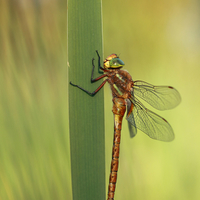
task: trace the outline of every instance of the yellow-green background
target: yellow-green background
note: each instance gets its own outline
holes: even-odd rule
[[[181,93],[182,101],[178,107],[170,111],[156,112],[168,120],[174,129],[176,139],[170,143],[154,141],[141,132],[133,139],[129,138],[127,125],[124,120],[122,135],[119,173],[116,192],[116,199],[138,199],[191,200],[200,198],[200,163],[199,159],[200,147],[200,108],[199,81],[200,69],[200,5],[198,1],[182,0],[150,0],[135,1],[103,0],[103,20],[104,56],[114,53],[120,54],[120,58],[126,63],[125,67],[132,76],[133,80],[143,80],[156,85],[172,85]],[[71,187],[68,126],[67,65],[67,0],[21,0],[17,1],[7,0],[0,0],[0,7],[0,200],[32,200],[67,199],[71,200]],[[110,168],[111,150],[113,131],[112,99],[110,89],[107,84],[105,92],[106,183],[108,182],[108,175]]]

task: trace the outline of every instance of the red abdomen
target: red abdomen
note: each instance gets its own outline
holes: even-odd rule
[[[126,110],[126,100],[122,98],[113,98],[113,110],[112,110],[114,114],[114,134],[113,147],[112,154],[111,169],[109,181],[108,192],[108,200],[114,200],[114,195],[116,184],[117,179],[117,175],[119,159],[119,153],[120,143],[121,131],[122,121],[124,114]]]

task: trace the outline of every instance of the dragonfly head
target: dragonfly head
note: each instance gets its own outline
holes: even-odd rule
[[[104,61],[104,69],[115,69],[120,68],[124,66],[124,62],[120,59],[119,58],[116,54],[112,54],[108,56]]]

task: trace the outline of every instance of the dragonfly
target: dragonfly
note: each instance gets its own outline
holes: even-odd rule
[[[178,91],[174,87],[170,86],[155,86],[146,82],[139,80],[133,82],[131,75],[127,71],[120,69],[125,65],[123,61],[115,54],[111,54],[104,60],[103,67],[101,67],[101,58],[97,50],[96,52],[98,57],[98,71],[101,75],[97,78],[93,78],[94,71],[95,67],[94,62],[94,57],[92,60],[92,66],[93,64],[91,79],[91,83],[95,82],[101,79],[106,78],[94,92],[90,92],[83,88],[78,85],[74,84],[70,82],[71,85],[77,87],[91,96],[95,96],[105,84],[107,82],[109,83],[112,92],[113,102],[113,106],[112,111],[114,115],[114,134],[112,154],[111,168],[110,173],[108,191],[108,196],[107,200],[114,200],[114,196],[116,187],[118,167],[119,163],[120,137],[121,139],[122,120],[126,111],[126,118],[128,122],[128,126],[131,138],[137,134],[137,128],[146,134],[151,138],[162,141],[168,142],[174,140],[174,134],[173,130],[171,126],[167,121],[167,120],[155,113],[145,107],[138,98],[138,97],[142,99],[148,103],[153,107],[159,110],[164,110],[171,109],[177,106],[181,101],[181,97]]]

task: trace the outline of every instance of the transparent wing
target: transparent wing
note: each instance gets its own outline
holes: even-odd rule
[[[137,129],[134,125],[133,127],[132,125],[128,120],[127,123],[128,121],[128,125],[130,136],[131,138],[135,137],[135,136],[137,133]]]
[[[153,112],[144,107],[141,102],[134,97],[132,97],[131,100],[133,102],[134,106],[132,114],[127,117],[128,122],[134,127],[139,129],[149,136],[150,138],[163,141],[172,141],[174,138],[174,133],[172,128],[168,122],[165,119]]]
[[[133,94],[138,96],[144,100],[156,109],[161,110],[171,109],[175,107],[181,102],[181,98],[179,92],[174,88],[170,86],[155,86],[150,84],[143,81],[135,81],[134,83],[132,96]]]
[[[132,139],[137,133],[137,129],[135,124],[134,115],[133,117],[133,113],[132,111],[130,115],[132,116],[129,116],[132,120],[132,122],[131,124],[128,120],[127,123],[128,121],[128,125],[130,136]],[[131,102],[128,98],[126,101],[127,101],[127,118],[128,116],[128,114],[130,110],[131,106]]]

